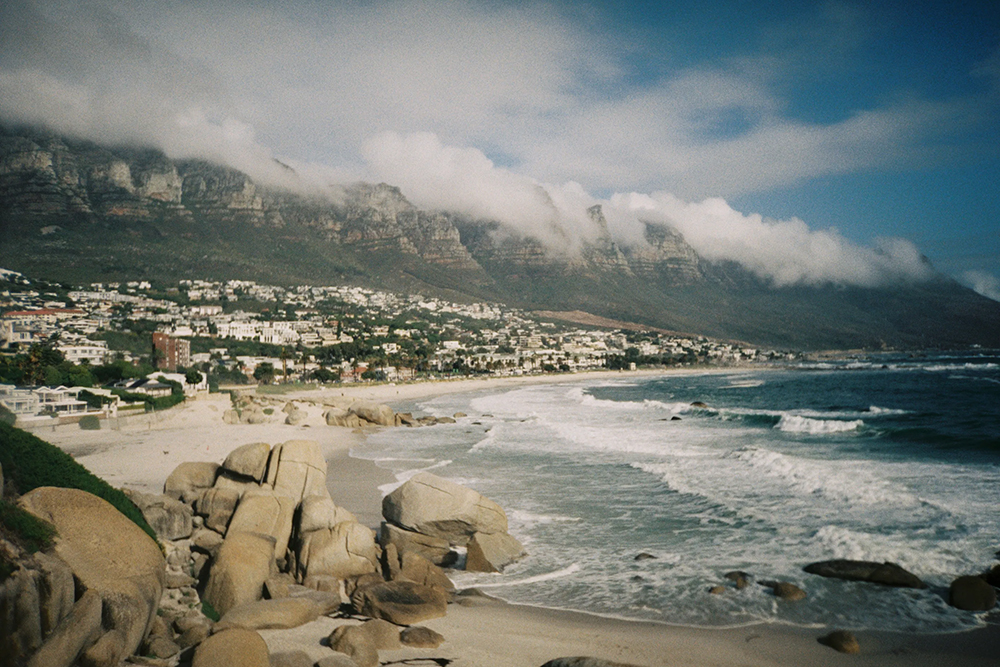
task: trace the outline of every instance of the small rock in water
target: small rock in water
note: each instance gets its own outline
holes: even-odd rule
[[[960,576],[951,583],[949,594],[949,603],[954,607],[968,611],[985,611],[995,608],[997,601],[997,597],[995,589],[981,577],[975,576]]]
[[[647,552],[642,552],[635,556],[634,561],[641,561],[653,559],[657,558],[656,556]]]
[[[807,598],[806,592],[794,584],[787,582],[768,582],[774,595],[781,599],[792,601],[797,601]]]
[[[468,416],[466,413],[462,412],[457,412],[453,414],[453,418],[456,419],[464,418]]]
[[[670,421],[680,421],[682,420],[681,417],[675,415],[671,417]]]
[[[843,630],[838,630],[818,639],[819,642],[834,649],[841,653],[856,654],[860,652],[860,646],[855,636],[851,632]]]
[[[724,594],[727,590],[725,586],[720,585],[716,585],[709,589],[709,593],[715,595]]]
[[[709,406],[705,403],[701,401],[696,401],[691,403],[691,407],[704,409],[708,407]]]
[[[744,589],[749,585],[750,577],[748,573],[741,571],[732,571],[725,574],[724,578],[735,583],[737,589]]]

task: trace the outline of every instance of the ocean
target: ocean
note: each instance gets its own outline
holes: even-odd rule
[[[393,472],[401,482],[423,469],[474,488],[506,508],[512,533],[524,543],[530,555],[496,575],[457,573],[457,586],[475,586],[508,601],[627,618],[697,626],[735,626],[759,622],[923,632],[956,632],[983,624],[984,617],[947,606],[947,587],[957,575],[981,572],[994,563],[1000,539],[1000,355],[983,351],[974,354],[890,355],[768,369],[588,380],[437,397],[405,406],[420,414],[468,413],[455,424],[380,431],[355,453]],[[802,571],[808,563],[835,558],[896,562],[923,578],[928,590],[900,589],[820,578]],[[780,601],[759,584],[713,596],[707,592],[731,570],[743,570],[758,580],[789,580],[809,593],[801,602]]]

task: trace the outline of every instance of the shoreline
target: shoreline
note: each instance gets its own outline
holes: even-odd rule
[[[538,666],[558,656],[588,655],[636,665],[799,665],[841,665],[845,659],[859,665],[915,666],[996,664],[995,647],[1000,644],[1000,625],[991,625],[950,633],[855,631],[863,651],[848,658],[817,642],[817,638],[839,628],[762,622],[730,627],[705,627],[609,616],[537,605],[508,603],[495,597],[466,595],[450,606],[446,617],[421,623],[443,634],[447,642],[437,649],[406,649],[385,652],[384,661],[438,658],[451,661],[453,667],[499,665]],[[568,375],[432,381],[401,385],[381,385],[305,391],[263,397],[275,403],[301,401],[309,417],[303,425],[289,426],[280,421],[257,425],[225,425],[220,418],[229,405],[228,395],[213,395],[197,399],[142,423],[129,424],[117,430],[84,431],[72,425],[36,433],[70,453],[93,472],[113,484],[159,494],[166,477],[179,462],[198,460],[221,461],[230,450],[253,441],[275,443],[304,438],[319,440],[329,467],[328,486],[335,501],[353,512],[363,524],[376,528],[381,518],[381,495],[377,486],[396,477],[370,459],[352,455],[352,450],[365,446],[367,430],[325,426],[322,401],[340,396],[398,404],[446,394],[509,389],[528,384],[546,384],[689,374],[754,372],[762,369],[740,367],[646,371],[609,371]],[[321,642],[343,619],[323,618],[291,630],[261,630],[270,651],[303,650],[317,660],[331,653]]]

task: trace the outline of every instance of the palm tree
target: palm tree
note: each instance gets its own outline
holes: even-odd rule
[[[279,358],[282,363],[282,367],[283,381],[287,381],[287,361],[293,357],[283,346]]]

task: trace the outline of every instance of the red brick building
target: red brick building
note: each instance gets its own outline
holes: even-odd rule
[[[190,344],[188,340],[173,337],[168,334],[158,332],[153,334],[154,360],[158,369],[170,371],[176,371],[178,367],[189,367],[191,363]]]

